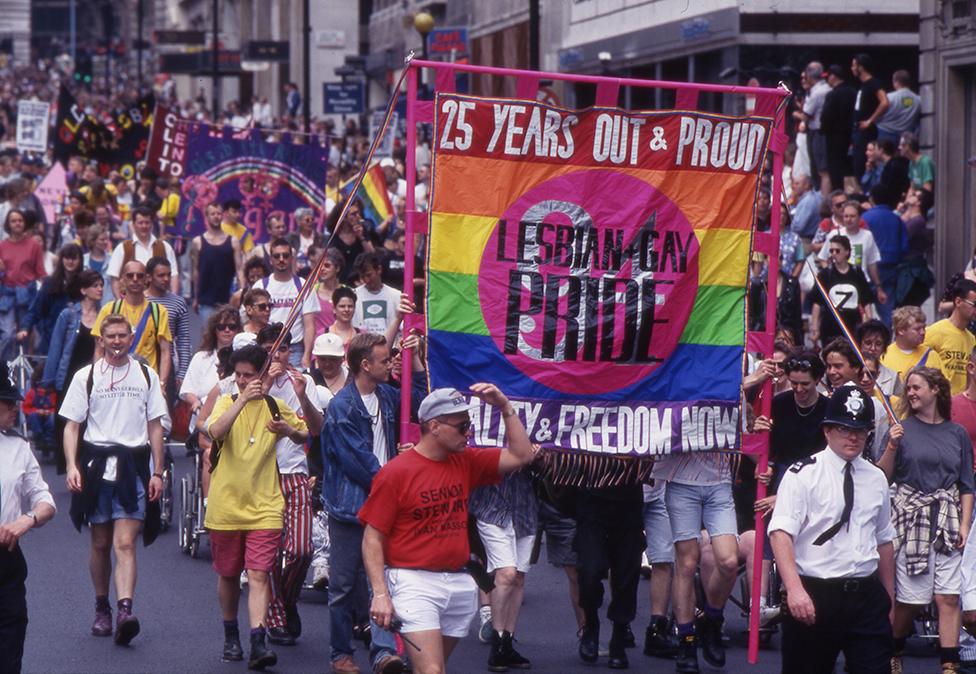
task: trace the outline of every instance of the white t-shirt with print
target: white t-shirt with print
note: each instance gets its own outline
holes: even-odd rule
[[[269,293],[271,309],[268,323],[284,323],[298,294],[302,279],[296,276],[284,282],[276,280],[273,275],[255,282],[252,287],[265,289]],[[291,329],[292,344],[302,343],[304,335],[304,326],[301,316],[317,313],[320,309],[318,298],[316,292],[310,292],[302,305],[301,315],[295,322]]]
[[[357,302],[352,323],[354,327],[363,331],[377,334],[384,335],[389,327],[396,319],[396,312],[400,301],[401,291],[384,284],[377,293],[371,292],[363,285],[356,288]]]
[[[869,272],[869,265],[880,263],[881,255],[871,231],[862,228],[854,235],[848,234],[845,228],[834,228],[825,238],[828,245],[833,236],[844,235],[849,239],[851,244],[851,254],[848,262],[853,266],[860,266],[864,272],[866,278],[871,279]],[[819,260],[829,260],[829,246],[824,244],[818,255]]]

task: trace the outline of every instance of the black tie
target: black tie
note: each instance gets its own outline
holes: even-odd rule
[[[847,462],[844,469],[845,474],[843,487],[844,495],[844,506],[840,520],[835,524],[821,534],[813,543],[816,547],[824,544],[834,537],[840,530],[844,526],[849,524],[850,518],[852,512],[854,499],[854,488],[851,462]]]

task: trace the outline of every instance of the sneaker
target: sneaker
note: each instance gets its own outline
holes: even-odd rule
[[[760,605],[760,619],[759,624],[761,628],[767,627],[779,619],[781,614],[780,606],[770,606]]]
[[[120,608],[117,615],[116,626],[114,637],[114,642],[118,645],[128,645],[132,640],[140,632],[140,625],[138,619],[132,615],[130,610],[126,608]]]
[[[251,647],[248,663],[248,669],[261,671],[267,667],[274,666],[277,662],[277,656],[275,652],[266,646],[264,632],[259,635],[252,636],[250,645]]]
[[[111,608],[100,610],[96,607],[95,617],[91,629],[91,635],[99,637],[105,637],[112,636],[113,632],[112,623],[112,613]]]
[[[241,572],[239,583],[242,590],[248,583],[248,578],[246,569]]]
[[[329,569],[325,566],[313,566],[313,572],[312,585],[315,590],[320,591],[327,591],[329,586]]]
[[[696,630],[702,649],[703,656],[708,663],[714,667],[724,667],[726,662],[725,647],[722,638],[722,627],[725,619],[717,620],[704,616],[697,621]]]
[[[695,634],[691,634],[679,639],[677,646],[676,672],[679,674],[699,674],[699,667],[697,655],[697,640]]]
[[[222,661],[226,662],[241,661],[243,658],[243,650],[240,641],[239,636],[233,636],[231,637],[225,637],[225,640],[221,657]]]
[[[649,624],[645,632],[644,654],[648,656],[661,658],[672,659],[676,657],[678,649],[675,637],[666,620],[662,620],[655,624]]]
[[[296,644],[295,638],[288,629],[281,627],[270,627],[267,632],[267,640],[273,644],[277,645],[292,646]]]
[[[344,655],[339,658],[331,662],[331,672],[334,674],[361,674],[361,671],[350,655]]]
[[[373,674],[402,674],[405,670],[405,663],[399,656],[391,654],[386,654],[377,659],[373,666]]]
[[[891,674],[903,674],[902,655],[900,654],[896,654],[891,657]]]
[[[478,638],[481,643],[493,643],[494,631],[491,620],[492,619],[491,608],[488,604],[479,608],[479,627]]]

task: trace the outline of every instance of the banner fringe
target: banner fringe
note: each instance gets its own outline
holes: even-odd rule
[[[555,485],[594,488],[599,488],[637,485],[648,481],[654,458],[648,457],[601,455],[553,450],[545,451],[539,472]]]

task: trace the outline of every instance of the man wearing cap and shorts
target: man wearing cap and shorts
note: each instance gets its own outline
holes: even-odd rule
[[[851,384],[837,388],[829,401],[822,426],[828,447],[793,464],[783,477],[769,526],[771,543],[786,596],[783,635],[783,674],[819,674],[833,671],[838,653],[843,650],[848,671],[860,674],[890,674],[893,648],[892,626],[888,617],[893,601],[895,568],[893,546],[895,531],[892,521],[888,482],[883,471],[862,457],[867,437],[874,424],[874,408],[866,394]]]
[[[457,640],[465,636],[479,605],[476,583],[463,569],[469,560],[467,500],[472,489],[499,482],[501,476],[529,464],[536,454],[520,419],[504,394],[492,384],[478,383],[471,386],[471,393],[500,412],[505,425],[508,448],[467,449],[471,422],[469,411],[481,407],[454,389],[436,389],[422,401],[418,414],[421,427],[421,440],[385,465],[376,476],[368,498],[358,515],[365,526],[363,556],[373,595],[369,614],[382,629],[390,629],[394,615],[402,624],[405,646],[416,673],[443,672]]]

